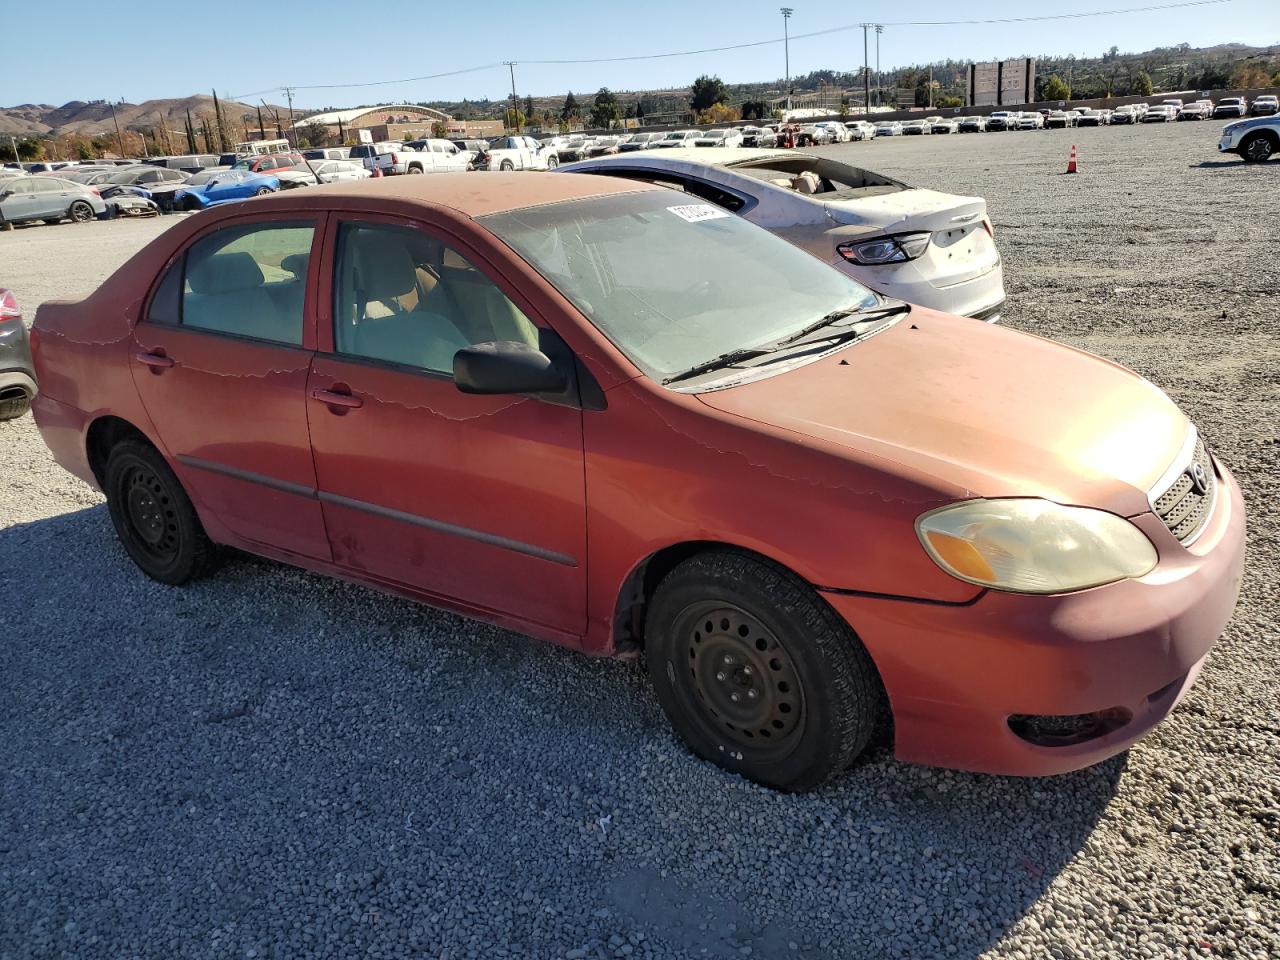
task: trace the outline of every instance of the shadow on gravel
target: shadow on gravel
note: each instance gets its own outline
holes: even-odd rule
[[[589,658],[417,605],[265,562],[234,560],[208,581],[177,590],[144,579],[116,544],[104,506],[0,529],[0,590],[6,627],[0,658],[0,956],[402,956],[817,958],[976,957],[1003,938],[1083,847],[1117,788],[1127,759],[1044,781],[983,777],[898,764],[882,749],[825,791],[799,796],[774,793],[696,760],[675,741],[637,665]]]
[[[1189,164],[1188,167],[1192,169],[1202,168],[1204,169],[1237,168],[1243,170],[1250,169],[1254,164],[1247,163],[1238,159],[1233,160],[1204,161],[1196,164]]]

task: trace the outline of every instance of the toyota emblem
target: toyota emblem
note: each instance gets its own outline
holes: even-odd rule
[[[1203,465],[1197,462],[1192,464],[1187,472],[1192,482],[1192,488],[1197,495],[1203,496],[1209,491],[1209,477]]]

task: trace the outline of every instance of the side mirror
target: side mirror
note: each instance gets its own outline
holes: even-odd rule
[[[567,389],[568,382],[566,374],[557,368],[546,354],[525,343],[509,341],[494,341],[466,347],[455,354],[453,362],[454,378],[457,388],[463,393],[478,394],[556,393]]]

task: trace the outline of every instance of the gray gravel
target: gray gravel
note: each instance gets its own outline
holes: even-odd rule
[[[1275,718],[1280,639],[1276,624],[1280,487],[1280,276],[1275,272],[1277,163],[1248,167],[1213,152],[1218,123],[937,137],[828,148],[920,185],[987,196],[1007,263],[1012,325],[1093,350],[1132,366],[1171,392],[1237,472],[1251,509],[1250,556],[1240,609],[1193,692],[1165,724],[1125,756],[1074,775],[1031,781],[951,773],[898,764],[882,750],[823,793],[779,796],[693,759],[672,737],[636,664],[593,661],[510,633],[265,562],[239,560],[199,586],[172,590],[143,579],[115,543],[101,498],[52,465],[29,418],[0,427],[0,590],[5,612],[0,665],[0,957],[796,957],[1280,957],[1280,727]],[[25,302],[84,293],[169,221],[30,228],[0,235],[0,276]],[[1080,146],[1081,174],[1061,176],[1070,142]]]

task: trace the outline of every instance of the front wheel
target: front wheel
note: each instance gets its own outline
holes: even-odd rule
[[[548,171],[557,169],[559,162],[557,156],[553,155],[549,155],[547,158],[547,167]]]
[[[79,200],[72,203],[68,212],[68,216],[73,222],[80,223],[88,222],[94,218],[94,212],[91,205],[85,201]]]
[[[423,168],[416,166],[412,166],[408,168],[407,173],[411,175],[419,175],[423,174]]]
[[[1239,154],[1247,162],[1261,162],[1267,160],[1275,152],[1276,146],[1272,138],[1260,132],[1244,140],[1239,147]]]
[[[848,626],[804,581],[763,559],[729,551],[713,551],[688,559],[664,578],[654,594],[645,627],[647,666],[659,701],[676,730],[697,754],[724,768],[768,786],[786,790],[813,788],[848,767],[864,751],[885,709],[882,688],[872,660]]]
[[[264,196],[274,192],[271,188],[267,187],[262,187],[255,191],[255,196]]]
[[[166,584],[180,585],[212,572],[221,560],[218,548],[208,537],[191,503],[176,476],[156,449],[139,441],[124,441],[113,448],[107,462],[104,485],[110,515],[118,536],[128,555],[150,577]]]

